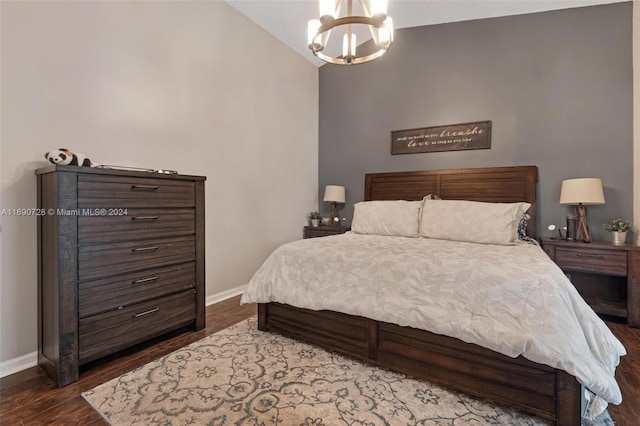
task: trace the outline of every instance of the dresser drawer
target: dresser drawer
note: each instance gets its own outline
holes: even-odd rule
[[[154,269],[98,280],[79,283],[79,314],[81,318],[116,309],[120,307],[132,305],[146,300],[163,296],[169,294],[187,290],[195,287],[195,262]]]
[[[149,301],[128,307],[85,318],[79,320],[79,358],[81,364],[112,353],[155,336],[189,324],[195,320],[195,291],[190,290],[185,292]]]
[[[195,184],[191,181],[187,181],[164,179],[121,177],[81,175],[78,178],[78,208],[105,208],[148,207],[193,207],[195,203]]]
[[[123,240],[144,239],[195,234],[195,213],[193,209],[173,209],[126,209],[116,215],[94,215],[90,216],[84,215],[78,217],[78,240],[80,244],[95,243]]]
[[[596,273],[623,276],[627,276],[627,254],[624,252],[602,249],[582,249],[578,247],[556,247],[555,261],[561,269],[569,271]]]
[[[78,280],[84,281],[107,277],[125,273],[194,261],[196,256],[195,237],[191,236],[145,240],[83,246],[78,248]]]
[[[311,238],[322,237],[341,234],[345,233],[347,230],[347,228],[343,226],[320,226],[316,227],[310,226],[305,226],[303,233],[303,238]]]

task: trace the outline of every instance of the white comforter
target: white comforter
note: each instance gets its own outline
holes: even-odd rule
[[[241,302],[277,302],[314,310],[331,310],[421,329],[474,343],[512,357],[522,355],[530,360],[567,371],[581,383],[607,402],[619,404],[623,398],[613,375],[621,357],[627,353],[622,345],[580,296],[567,278],[538,246],[524,243],[508,246],[489,245],[420,238],[348,234],[301,240],[281,246],[267,259],[251,280]]]

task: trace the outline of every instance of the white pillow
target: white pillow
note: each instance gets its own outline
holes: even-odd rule
[[[354,214],[351,229],[353,233],[392,236],[419,237],[418,227],[420,214],[420,209],[423,203],[422,201],[411,201],[395,200],[393,201],[373,201],[359,202],[354,205]]]
[[[523,215],[531,205],[525,202],[515,203],[493,203],[457,200],[440,200],[436,201],[424,200],[419,223],[419,235],[429,238],[489,244],[509,245],[518,240],[518,225]]]

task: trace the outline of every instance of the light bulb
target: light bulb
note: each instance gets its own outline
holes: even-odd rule
[[[319,9],[320,21],[324,24],[333,21],[336,17],[336,0],[319,0]]]
[[[387,17],[384,22],[382,27],[378,29],[378,47],[387,49],[393,41],[393,21],[391,17]]]
[[[313,19],[308,22],[308,46],[316,50],[322,50],[322,45],[320,41],[314,42],[317,37],[317,32],[321,25],[321,22],[317,19]]]
[[[387,10],[387,0],[370,0],[370,9],[371,17],[378,20],[382,21],[386,18]]]
[[[352,58],[355,57],[356,51],[356,35],[348,32],[348,33],[344,35],[343,40],[343,57],[348,60],[346,61],[350,63]],[[351,43],[349,46],[349,35],[351,38]]]

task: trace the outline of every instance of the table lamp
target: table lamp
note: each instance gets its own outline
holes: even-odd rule
[[[339,225],[340,221],[337,203],[345,203],[345,187],[341,186],[333,185],[326,185],[323,201],[332,203],[331,214],[331,226],[335,226]]]
[[[561,189],[560,204],[574,205],[577,219],[577,225],[576,240],[582,239],[586,243],[592,242],[588,224],[586,206],[589,205],[598,205],[605,204],[602,182],[600,178],[579,178],[573,179],[563,180]]]

